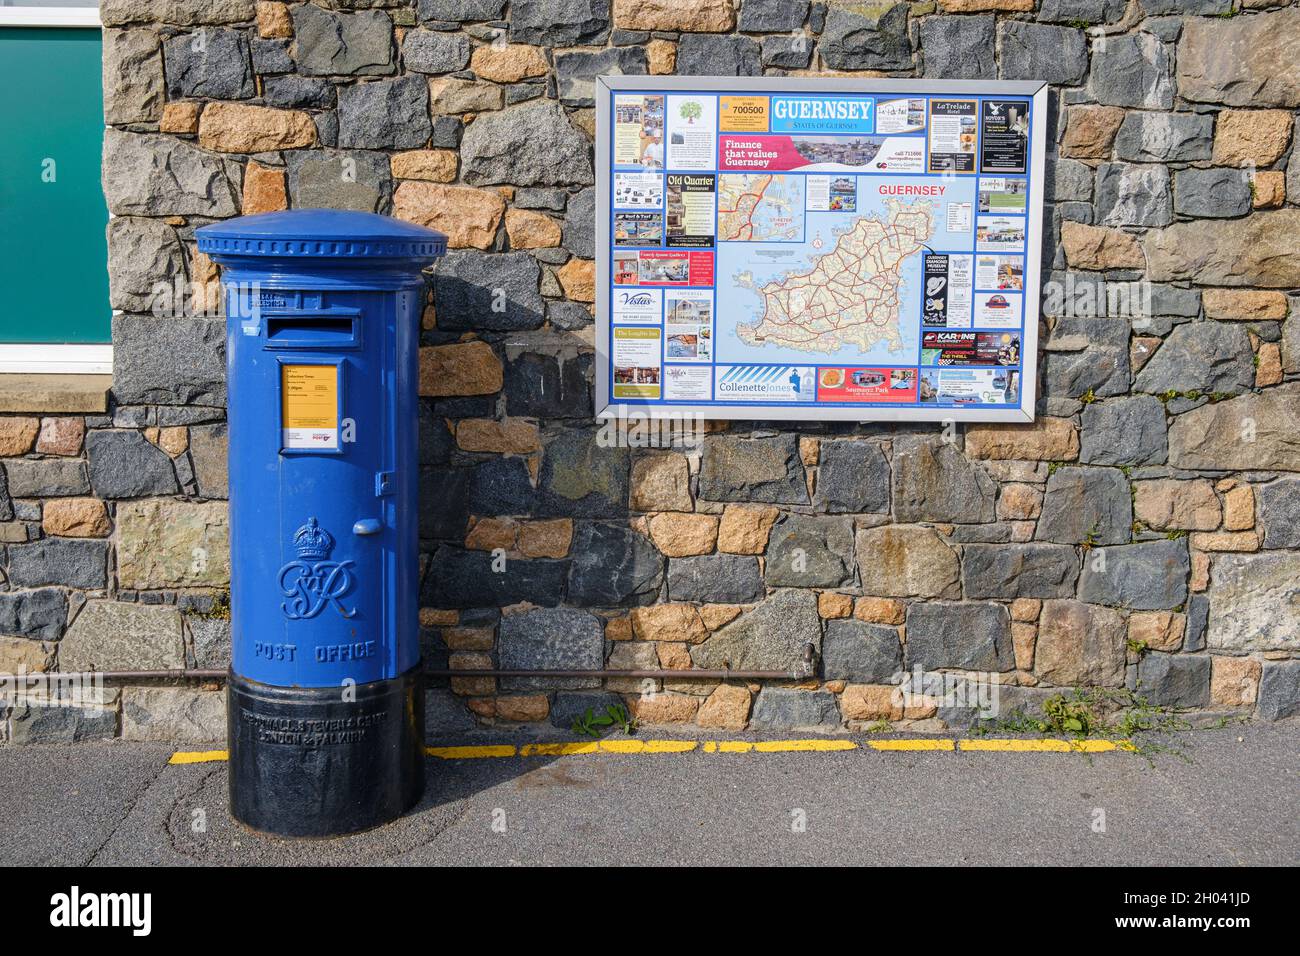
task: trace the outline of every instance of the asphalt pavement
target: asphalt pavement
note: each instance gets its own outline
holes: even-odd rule
[[[1139,753],[1120,749],[1097,753],[962,749],[965,740],[938,737],[937,749],[915,749],[904,739],[875,735],[842,736],[820,744],[781,744],[809,737],[703,737],[659,745],[668,736],[647,730],[639,743],[609,745],[629,752],[564,753],[498,732],[439,744],[470,746],[428,759],[426,795],[415,811],[384,827],[343,838],[299,841],[257,835],[232,821],[226,809],[226,764],[218,758],[175,764],[175,746],[118,742],[0,748],[0,863],[7,865],[275,865],[792,864],[947,865],[1059,864],[1300,865],[1300,719],[1179,732],[1144,742]],[[792,746],[852,748],[791,750]]]

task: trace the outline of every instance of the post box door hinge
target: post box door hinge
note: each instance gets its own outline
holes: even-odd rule
[[[388,471],[378,471],[375,477],[375,492],[376,496],[386,496],[395,493],[395,476],[394,472]]]

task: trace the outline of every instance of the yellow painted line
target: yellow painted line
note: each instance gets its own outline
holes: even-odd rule
[[[193,764],[211,762],[219,762],[228,760],[228,752],[224,750],[212,750],[210,751],[198,751],[188,752],[180,751],[173,754],[169,760],[169,764]]]
[[[519,756],[560,756],[590,754],[599,752],[598,742],[590,742],[556,743],[530,744],[522,746],[519,750]]]
[[[875,750],[886,751],[955,751],[955,742],[950,739],[939,739],[921,738],[919,739],[892,739],[872,740],[867,742],[868,746]]]
[[[854,741],[845,739],[804,739],[802,740],[767,741],[754,742],[754,751],[768,753],[775,752],[826,752],[852,750],[858,749],[858,745]]]
[[[960,742],[960,749],[964,751],[1007,752],[1073,752],[1094,753],[1112,751],[1116,749],[1134,749],[1128,741],[1091,740],[1035,739],[977,739],[965,739]]]
[[[476,745],[472,746],[460,746],[426,747],[426,755],[443,759],[469,759],[514,757],[517,753],[517,748],[512,745]]]
[[[444,746],[425,747],[427,756],[446,760],[602,754],[679,754],[692,752],[738,754],[748,753],[839,752],[868,748],[878,751],[937,751],[1073,753],[1096,753],[1114,751],[1134,752],[1138,749],[1130,741],[1097,739],[1071,740],[1048,738],[974,738],[958,740],[942,738],[873,739],[860,742],[844,738],[811,738],[767,741],[728,740],[700,741],[677,739],[609,739],[593,741],[547,743]],[[229,752],[223,750],[177,751],[170,757],[169,764],[180,765],[227,761]]]
[[[697,741],[664,739],[658,740],[621,740],[599,740],[599,747],[601,752],[626,754],[641,753],[661,754],[666,753],[682,753],[694,751],[699,745]]]

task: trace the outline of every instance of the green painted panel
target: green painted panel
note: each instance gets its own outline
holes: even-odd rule
[[[100,184],[100,161],[103,135],[101,37],[99,29],[0,28],[0,217],[0,343],[104,343],[110,336],[105,228],[108,216]]]

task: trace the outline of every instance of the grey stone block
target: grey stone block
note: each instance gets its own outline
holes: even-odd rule
[[[106,690],[104,705],[77,707],[62,703],[55,706],[42,706],[34,704],[24,704],[15,708],[11,716],[11,742],[18,745],[75,743],[93,740],[107,740],[116,737],[118,728],[118,702],[120,691]]]
[[[1006,671],[1014,668],[1015,661],[1010,632],[1010,618],[1005,605],[995,603],[977,603],[919,602],[909,605],[906,618],[906,660],[908,668],[919,667],[925,670],[941,668],[956,668],[985,671]]]
[[[1204,650],[1206,645],[1206,635],[1210,603],[1208,597],[1203,594],[1191,594],[1187,605],[1183,649],[1188,652],[1194,652]]]
[[[1072,596],[1079,573],[1079,557],[1075,548],[1064,544],[1028,543],[1024,544],[970,544],[962,548],[962,584],[964,598],[971,599],[1059,598]]]
[[[1035,536],[1039,540],[1068,544],[1090,543],[1097,545],[1121,544],[1130,540],[1133,516],[1129,484],[1122,472],[1117,469],[1083,466],[1066,466],[1058,469],[1049,477],[1042,510]]]
[[[10,496],[20,498],[35,498],[84,495],[90,491],[85,462],[77,459],[59,458],[41,459],[10,459],[3,464]]]
[[[85,436],[91,486],[98,497],[110,499],[176,494],[179,490],[171,460],[168,455],[137,431],[93,430]]]
[[[1108,105],[1155,110],[1169,110],[1173,107],[1174,87],[1171,56],[1159,38],[1149,33],[1139,32],[1128,36],[1108,37],[1105,46],[1093,52],[1087,90],[1097,102]]]
[[[1140,0],[1141,8],[1146,15],[1153,17],[1166,14],[1173,15],[1200,15],[1204,16],[1219,15],[1231,12],[1233,8],[1232,0]]]
[[[610,32],[610,0],[511,0],[509,38],[513,42],[522,42],[554,47],[604,43]],[[422,6],[431,1],[421,0]]]
[[[1269,550],[1258,553],[1229,553],[1216,556],[1213,563],[1209,593],[1210,603],[1207,643],[1211,649],[1240,653],[1255,651],[1300,651],[1300,554],[1289,551]]]
[[[1138,610],[1155,610],[1170,609],[1186,604],[1190,562],[1186,539],[1163,539],[1121,546],[1105,547],[1103,556],[1093,552],[1086,556],[1079,585],[1079,598],[1086,602]]]
[[[47,538],[34,542],[10,545],[8,549],[10,586],[21,588],[54,585],[95,590],[107,588],[107,558],[109,543],[104,540],[90,540],[63,538]]]
[[[413,30],[408,32],[402,43],[402,59],[408,70],[429,74],[442,74],[464,69],[469,63],[471,51],[468,38],[463,35],[421,30]]]
[[[711,669],[726,667],[734,669],[781,670],[800,676],[809,674],[821,651],[822,634],[816,596],[810,591],[793,589],[777,591],[766,600],[713,633],[706,640],[689,650],[696,668]]]
[[[546,444],[538,483],[539,513],[550,516],[593,517],[622,517],[626,515],[629,487],[630,454],[627,448],[601,448],[595,432],[581,429],[564,429]]]
[[[577,605],[608,607],[651,604],[657,599],[664,579],[664,559],[645,536],[625,525],[583,524],[576,529],[571,550],[573,556],[568,582],[568,600]]]
[[[229,618],[202,617],[186,615],[184,619],[191,635],[195,667],[202,669],[223,669],[229,667],[231,662],[231,624]]]
[[[569,200],[568,193],[561,189],[547,188],[527,188],[516,190],[514,204],[516,208],[560,212],[564,211]],[[587,190],[594,196],[594,189]],[[591,199],[592,206],[594,210],[594,199]]]
[[[332,109],[336,104],[336,96],[335,87],[325,79],[290,75],[266,77],[263,84],[263,98],[266,105],[279,108],[295,108]]]
[[[464,133],[461,143],[462,180],[471,185],[484,185],[507,182],[520,186],[585,185],[595,182],[587,139],[569,121],[560,104],[553,101],[534,101],[496,112],[480,115]]]
[[[122,692],[122,739],[176,742],[212,742],[226,740],[226,694],[221,691],[207,691],[186,687],[127,687]]]
[[[474,250],[453,250],[435,264],[434,299],[439,328],[454,331],[482,330],[519,331],[539,328],[545,320],[545,303],[539,289],[541,270],[535,258],[526,252],[484,253]]]
[[[908,32],[908,4],[897,3],[889,6],[872,7],[860,6],[853,8],[836,4],[827,8],[824,26],[820,32],[819,50],[826,65],[835,70],[903,70],[911,68],[911,44]]]
[[[1129,465],[1161,464],[1167,460],[1167,435],[1164,405],[1152,395],[1111,398],[1085,406],[1081,418],[1080,445],[1080,462],[1090,464]]]
[[[223,100],[244,99],[254,95],[255,89],[250,63],[250,50],[247,36],[241,31],[217,27],[207,27],[200,31],[173,37],[163,43],[168,95],[170,99],[197,97]]]
[[[797,436],[792,433],[762,438],[747,438],[736,435],[710,435],[705,437],[699,481],[699,496],[706,500],[805,504],[809,501],[804,469],[799,455]]]
[[[57,641],[62,637],[68,618],[68,602],[65,592],[56,588],[40,588],[35,590],[0,592],[0,634],[20,636],[34,640]]]
[[[254,71],[260,75],[287,74],[294,71],[295,65],[290,53],[290,41],[284,39],[254,38],[252,41],[251,52]]]
[[[768,686],[761,690],[754,703],[750,724],[751,729],[785,729],[804,728],[825,730],[840,727],[841,721],[835,696],[829,692],[819,691],[804,691]]]
[[[903,657],[897,629],[886,625],[868,623],[851,619],[839,619],[826,622],[822,648],[823,670],[824,679],[877,684],[890,682],[902,668]]]
[[[1096,205],[1099,224],[1111,226],[1164,226],[1172,222],[1172,199],[1168,169],[1161,165],[1147,164],[1103,163],[1098,168],[1096,176]]]
[[[611,75],[640,75],[648,72],[648,63],[645,49],[638,47],[619,47],[598,51],[574,51],[556,54],[554,62],[559,98],[567,106],[578,108],[595,106],[594,80],[596,76]]]
[[[967,458],[954,442],[944,440],[941,436],[919,435],[898,435],[893,440],[892,489],[894,517],[899,521],[985,522],[994,520],[997,485],[980,464]]]
[[[879,445],[873,442],[845,440],[821,441],[815,492],[813,500],[815,505],[832,513],[886,513],[890,506],[890,466]]]
[[[383,153],[362,151],[338,152],[330,150],[306,150],[286,153],[287,186],[294,208],[328,208],[370,212],[378,212],[391,191],[391,172],[388,158]]]
[[[505,384],[506,407],[509,415],[551,419],[572,418],[587,419],[592,413],[591,387],[593,371],[592,354],[522,352],[515,354],[507,353]],[[582,503],[564,493],[555,498],[548,492],[542,496],[545,506],[555,513],[568,514],[575,508],[595,508],[589,516],[612,516],[617,513],[625,513],[626,505],[612,505],[594,497]],[[605,475],[605,464],[601,464],[597,475]]]
[[[1125,318],[1089,316],[1062,316],[1055,323],[1047,345],[1044,376],[1044,392],[1052,396],[1078,398],[1090,391],[1097,397],[1126,394],[1130,386],[1129,323]]]
[[[589,310],[580,303],[566,302],[548,302],[546,308],[546,320],[554,328],[566,331],[576,331],[589,326],[594,322]]]
[[[1147,653],[1138,664],[1138,692],[1155,705],[1182,708],[1196,708],[1209,706],[1211,659],[1204,655]]]
[[[1003,79],[1034,79],[1062,85],[1076,85],[1082,80],[1088,68],[1088,53],[1086,41],[1082,30],[1005,19],[999,24],[998,31],[1001,53],[1001,70]]]
[[[228,475],[227,466],[228,444],[227,427],[225,423],[192,426],[189,433],[189,454],[193,464],[199,495],[204,498],[223,499],[228,497]]]
[[[1239,393],[1253,388],[1255,374],[1252,351],[1247,331],[1240,324],[1206,321],[1186,323],[1175,327],[1135,378],[1134,390],[1156,394],[1172,391],[1187,392],[1195,390],[1204,393],[1220,392]]]
[[[740,10],[738,29],[743,32],[758,33],[789,33],[800,28],[804,23],[809,11],[810,3],[806,0],[746,0]]]
[[[1054,197],[1057,202],[1078,201],[1091,204],[1093,193],[1093,169],[1086,164],[1075,160],[1063,159],[1055,163]]]
[[[668,573],[668,593],[670,601],[692,601],[726,603],[746,603],[760,600],[764,593],[764,584],[756,558],[751,556],[723,554],[715,554],[670,559]]]
[[[500,622],[498,641],[500,664],[503,669],[572,670],[594,670],[604,667],[604,633],[600,619],[587,612],[568,608],[541,608],[503,617]],[[599,678],[551,678],[517,677],[501,679],[502,689],[519,690],[554,688],[571,689],[599,687]]]
[[[431,20],[439,23],[498,20],[504,16],[506,0],[418,0],[418,18],[423,21]]]
[[[1266,720],[1278,720],[1300,713],[1300,660],[1284,661],[1264,661],[1257,700],[1257,715]]]
[[[1213,116],[1207,114],[1134,111],[1126,114],[1115,138],[1116,153],[1121,160],[1132,162],[1187,162],[1210,159],[1213,136]]]
[[[107,227],[109,287],[109,303],[113,308],[134,312],[149,312],[159,307],[174,315],[183,314],[190,305],[181,286],[182,302],[176,303],[176,280],[186,276],[186,256],[184,248],[174,228],[157,220],[128,216],[119,216],[111,219]]]
[[[103,46],[104,103],[105,121],[109,124],[149,123],[160,119],[166,97],[162,54],[157,36],[151,30],[106,30],[102,32]]]
[[[796,70],[805,69],[810,65],[815,43],[810,39],[798,34],[798,36],[765,36],[760,41],[761,48],[760,53],[761,63],[764,68],[774,68],[788,70]]]
[[[163,669],[184,667],[186,663],[180,613],[174,606],[116,602],[109,600],[91,600],[78,614],[60,644],[59,658],[61,670],[75,671],[101,669]]]
[[[994,57],[996,46],[994,16],[968,17],[928,17],[920,22],[920,45],[924,60],[924,73],[925,77],[959,79],[995,79],[997,70]]]
[[[114,370],[113,393],[121,403],[144,402],[162,404],[187,404],[224,405],[226,400],[225,377],[225,321],[218,319],[156,319],[151,317],[120,315],[113,319]]]
[[[517,456],[485,460],[472,469],[469,490],[469,512],[477,516],[527,515],[535,505],[535,494],[526,462]]]
[[[1255,491],[1259,505],[1258,521],[1263,534],[1262,547],[1266,549],[1300,548],[1300,478],[1282,478],[1256,487]]]
[[[676,64],[676,74],[681,75],[734,76],[753,76],[762,75],[761,47],[754,39],[738,35],[700,34],[691,33],[683,35],[678,45]]]
[[[427,82],[420,76],[408,76],[360,83],[340,89],[338,96],[339,144],[343,148],[390,149],[409,149],[422,147],[431,136],[432,128],[429,116],[429,90]]]
[[[765,582],[770,587],[838,587],[850,582],[854,572],[854,534],[852,520],[848,518],[839,519],[787,514],[782,517],[771,530],[765,564]]]
[[[501,607],[526,602],[545,607],[555,606],[562,600],[569,567],[568,560],[507,560],[503,571],[494,566],[494,556],[489,552],[469,551],[444,545],[438,547],[430,559],[421,596],[422,603],[428,606],[451,608]]]
[[[293,20],[299,72],[309,76],[360,75],[384,75],[394,73],[392,33],[392,23],[385,11],[365,10],[354,13],[337,12],[309,4],[299,4],[290,8]]]
[[[590,259],[595,257],[594,235],[595,187],[589,187],[573,195],[568,201],[562,233],[562,245],[573,254],[580,257]]]
[[[1178,214],[1199,218],[1230,218],[1244,215],[1251,211],[1252,203],[1251,185],[1245,170],[1222,168],[1200,169],[1188,168],[1177,171],[1174,178],[1174,209]]]
[[[1120,20],[1123,16],[1127,6],[1127,0],[1044,0],[1038,18],[1044,22],[1067,23],[1084,22],[1091,25],[1103,24]]]
[[[240,212],[242,178],[239,165],[232,160],[202,150],[185,141],[170,136],[134,133],[108,129],[105,133],[102,175],[104,193],[110,212],[119,216],[206,216],[222,219]]]

